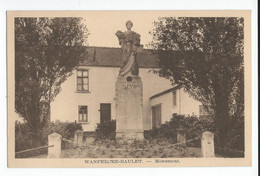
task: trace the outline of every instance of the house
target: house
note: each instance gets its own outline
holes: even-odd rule
[[[201,113],[205,113],[203,106],[201,103],[192,98],[187,92],[185,92],[183,88],[179,86],[177,86],[154,95],[150,97],[150,102],[152,121],[152,127],[157,128],[162,124],[168,121],[172,118],[172,114],[191,115],[195,115],[199,117],[201,115],[205,115]]]
[[[82,124],[84,131],[94,131],[98,123],[116,118],[115,103],[115,87],[118,74],[121,66],[122,54],[121,48],[95,47],[88,47],[88,56],[82,61],[77,69],[73,70],[73,74],[62,84],[60,92],[51,104],[51,109],[50,116],[52,121],[58,120],[63,121],[76,121]],[[143,84],[143,118],[144,130],[148,130],[170,120],[172,113],[185,114],[194,114],[199,115],[199,107],[200,103],[191,98],[188,94],[184,92],[182,88],[178,87],[173,88],[170,81],[153,73],[152,69],[158,69],[158,57],[150,50],[145,50],[141,53],[137,53],[137,61],[139,65],[139,76],[141,77]]]

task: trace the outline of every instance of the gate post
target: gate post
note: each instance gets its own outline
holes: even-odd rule
[[[53,145],[53,147],[49,147],[48,149],[48,158],[59,158],[61,154],[61,135],[60,135],[57,133],[53,133],[49,135],[48,136],[48,145],[50,145],[48,146]]]
[[[177,129],[177,143],[184,143],[180,145],[184,147],[186,146],[186,145],[185,141],[186,143],[186,130],[184,129]]]
[[[83,139],[83,132],[80,130],[76,130],[74,134],[74,147],[76,147],[82,145]]]
[[[201,143],[201,145],[202,157],[207,158],[215,157],[214,142],[214,134],[208,131],[207,131],[202,134]]]

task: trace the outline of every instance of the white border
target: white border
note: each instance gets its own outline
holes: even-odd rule
[[[257,0],[185,0],[126,0],[97,0],[93,1],[89,0],[44,0],[40,1],[32,0],[25,0],[21,1],[17,0],[11,0],[3,2],[5,0],[0,0],[0,38],[3,40],[0,40],[0,81],[1,85],[0,94],[0,103],[1,101],[0,111],[0,175],[13,175],[26,176],[33,175],[42,176],[56,174],[65,176],[78,174],[87,175],[111,175],[115,176],[124,174],[125,175],[170,175],[174,174],[183,175],[197,175],[226,176],[234,175],[238,176],[251,175],[257,175],[258,157],[258,90],[258,69],[257,56],[258,50],[257,41],[258,37],[257,28]],[[251,167],[198,168],[137,168],[131,169],[133,168],[87,169],[7,169],[7,123],[6,80],[6,39],[6,10],[119,10],[123,10],[252,10],[252,85],[252,97],[253,101],[252,106],[253,110],[252,115],[252,125],[253,135],[252,152],[253,166]]]

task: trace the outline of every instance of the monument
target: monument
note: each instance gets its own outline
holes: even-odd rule
[[[116,84],[116,139],[129,140],[141,140],[144,138],[143,131],[143,88],[141,78],[139,75],[139,69],[136,57],[137,53],[142,51],[143,46],[140,43],[140,35],[133,31],[131,31],[133,24],[131,21],[127,21],[126,24],[127,31],[123,32],[119,31],[116,32],[116,36],[117,36],[122,49],[122,65],[120,69]]]

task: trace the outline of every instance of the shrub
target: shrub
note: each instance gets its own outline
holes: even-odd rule
[[[110,120],[112,121],[107,121],[100,123],[97,124],[97,127],[95,133],[96,131],[96,139],[109,139],[114,140],[116,136],[116,120]]]
[[[18,122],[15,122],[15,152],[21,151],[27,149],[38,147],[46,144],[44,143],[46,142],[39,140],[39,134],[34,133],[28,128],[27,124]]]
[[[153,129],[148,131],[145,131],[144,136],[145,138],[149,140],[161,138],[159,139],[165,139],[174,143],[178,142],[177,141],[177,130],[180,129],[184,129],[186,132],[186,138],[187,140],[192,139],[200,135],[204,131],[209,131],[214,132],[215,128],[213,123],[214,122],[208,119],[203,120],[199,120],[197,116],[193,115],[192,116],[188,116],[173,114],[173,116],[169,122],[164,122],[166,123],[162,124],[160,128]],[[201,141],[197,140],[188,144],[191,146],[195,146],[199,147],[200,146],[200,142]]]
[[[74,137],[74,132],[77,130],[82,130],[82,125],[76,122],[66,122],[54,121],[56,122],[52,122],[48,123],[43,129],[42,132],[44,135],[42,136],[47,136],[48,138],[48,135],[55,132],[59,134],[64,138],[69,139]]]
[[[70,139],[68,138],[74,138],[74,135],[75,131],[80,130],[82,131],[83,129],[81,124],[76,122],[76,121],[73,123],[67,123],[65,130],[66,132],[66,138]]]

